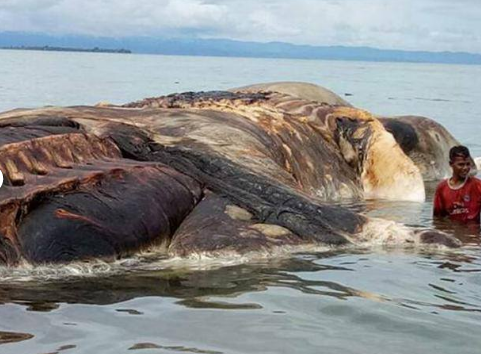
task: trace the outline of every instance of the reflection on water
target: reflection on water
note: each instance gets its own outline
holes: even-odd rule
[[[200,271],[179,268],[153,271],[131,271],[119,275],[101,276],[86,279],[81,277],[68,280],[10,283],[4,282],[0,289],[0,302],[5,303],[11,302],[29,306],[28,310],[41,311],[55,310],[59,303],[110,304],[122,302],[139,297],[152,296],[171,296],[180,300],[199,301],[192,304],[195,308],[205,296],[234,296],[241,293],[266,290],[268,286],[280,284],[300,290],[309,292],[309,282],[303,282],[293,273],[288,273],[284,270],[290,270],[294,272],[316,272],[324,270],[344,270],[351,271],[351,269],[339,266],[330,266],[314,263],[307,259],[295,258],[256,264],[251,264]],[[319,292],[325,295],[332,295],[339,296],[350,295],[349,291],[332,284],[325,284],[321,281],[315,284],[335,289],[337,292]],[[219,303],[211,303],[212,308],[223,308],[228,309],[232,305]],[[323,258],[337,254],[332,252],[318,255]],[[192,303],[186,301],[185,306]]]
[[[446,219],[434,219],[433,222],[433,227],[439,230],[453,235],[457,238],[462,241],[465,246],[471,246],[480,245],[480,224],[467,224],[453,223]]]
[[[33,335],[24,333],[4,332],[0,331],[0,345],[3,344],[9,343],[18,342],[30,339],[34,337]]]
[[[133,272],[125,274],[108,276],[99,276],[91,279],[77,278],[70,280],[63,280],[20,283],[3,283],[0,290],[0,302],[24,305],[28,311],[37,311],[46,312],[56,310],[63,303],[73,304],[77,303],[103,305],[121,303],[132,299],[149,296],[177,298],[177,304],[193,308],[230,309],[260,309],[259,304],[239,303],[229,303],[225,298],[234,298],[243,293],[266,291],[276,287],[289,288],[302,293],[345,300],[351,297],[360,297],[376,301],[394,301],[393,299],[364,289],[347,286],[339,282],[323,279],[322,274],[355,274],[361,272],[362,268],[373,268],[372,254],[367,251],[357,253],[333,252],[319,254],[306,254],[287,259],[200,271],[185,269],[160,270],[153,272]],[[458,273],[472,273],[481,271],[481,264],[478,257],[452,252],[437,254],[420,252],[423,257],[414,264],[448,270]],[[139,309],[117,308],[117,312],[126,313],[130,315],[144,315]],[[389,257],[389,251],[377,257]],[[212,297],[224,300],[213,301]],[[416,261],[416,253],[411,255]],[[394,252],[394,260],[398,254]]]
[[[62,351],[73,349],[74,349],[78,346],[74,345],[64,345],[57,348],[54,352],[48,353],[44,353],[47,354],[58,354]]]
[[[419,348],[428,353],[475,353],[481,342],[479,335],[481,312],[481,260],[478,247],[455,251],[361,250],[349,250],[302,254],[290,258],[251,263],[206,270],[184,269],[168,269],[152,271],[138,270],[105,276],[23,282],[3,282],[0,287],[0,316],[12,321],[0,323],[0,328],[9,328],[13,331],[31,333],[30,340],[8,347],[6,353],[26,352],[39,345],[44,352],[59,351],[62,346],[72,346],[74,352],[100,352],[113,353],[145,349],[167,352],[219,353],[274,352],[316,352],[321,349],[345,353],[374,353],[376,338],[392,342],[395,353],[411,353]],[[426,343],[435,339],[440,347],[435,350]],[[95,345],[89,338],[95,333]]]
[[[152,343],[138,343],[128,349],[130,350],[151,349],[163,349],[168,351],[177,352],[189,353],[210,354],[222,354],[222,352],[206,350],[203,350],[195,348],[188,348],[181,346],[164,346]]]

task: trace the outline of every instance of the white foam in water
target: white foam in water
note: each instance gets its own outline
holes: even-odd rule
[[[305,252],[303,253],[325,252],[333,249],[332,247],[321,245],[311,245],[281,246],[244,254],[228,251],[215,253],[196,253],[186,257],[166,257],[165,248],[158,249],[154,248],[131,257],[111,262],[99,260],[81,261],[64,264],[54,264],[35,266],[25,262],[15,267],[0,267],[0,282],[23,282],[37,280],[48,280],[63,279],[75,277],[93,277],[114,275],[128,271],[151,271],[176,268],[187,268],[195,270],[204,270],[236,265],[257,261],[272,259],[278,259],[288,257],[295,253]]]
[[[314,253],[332,251],[333,247],[321,244],[305,244],[303,245],[290,245],[278,246],[267,249],[240,254],[234,251],[225,251],[213,254],[208,252],[196,253],[186,257],[175,257],[164,261],[164,264],[183,265],[198,269],[203,267],[210,268],[220,266],[220,267],[224,266],[241,264],[249,262],[289,257],[296,253]]]
[[[0,267],[0,282],[43,280],[50,280],[74,277],[93,277],[111,275],[128,271],[150,271],[175,268],[186,268],[198,270],[210,269],[235,265],[256,261],[285,258],[297,253],[315,253],[332,251],[333,247],[320,244],[293,245],[287,245],[241,254],[231,251],[223,251],[212,253],[196,253],[186,257],[167,257],[164,247],[154,247],[131,257],[112,262],[108,262],[100,260],[82,261],[65,264],[57,264],[34,266],[26,262],[16,267]],[[409,247],[421,245],[420,238],[420,230],[396,222],[378,218],[369,218],[369,221],[365,224],[362,232],[354,237],[348,237],[352,244],[346,247],[368,247],[391,246]],[[444,246],[433,245],[437,248],[444,248]]]
[[[403,247],[408,246],[412,246],[433,247],[443,249],[447,247],[440,244],[427,244],[421,242],[421,237],[422,231],[428,231],[428,229],[424,229],[409,227],[403,224],[393,221],[377,218],[369,218],[369,221],[365,224],[362,232],[354,238],[349,238],[353,243],[359,246],[369,247],[384,246],[399,246]],[[450,237],[447,234],[446,237]]]
[[[101,274],[112,273],[115,269],[115,263],[110,263],[100,260],[94,260],[96,261],[82,262],[74,262],[66,264],[46,265],[34,266],[26,262],[23,263],[15,267],[0,267],[0,282],[7,281],[29,281],[37,279],[43,279],[47,280],[75,276],[96,276]]]
[[[364,226],[362,232],[354,238],[350,238],[351,241],[356,244],[369,245],[383,245],[388,244],[393,245],[397,245],[409,243],[414,243],[415,237],[413,229],[394,221],[376,218],[370,218],[368,222]]]

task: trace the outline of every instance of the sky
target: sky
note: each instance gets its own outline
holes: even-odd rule
[[[281,41],[295,44],[324,45],[364,46],[388,49],[443,51],[458,51],[481,53],[481,0],[179,0],[0,0],[0,32],[9,31],[33,32],[58,35],[71,34],[111,37],[143,36],[177,38],[217,38],[261,42]]]

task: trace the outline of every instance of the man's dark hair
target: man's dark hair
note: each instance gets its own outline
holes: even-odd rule
[[[459,146],[455,146],[451,148],[449,152],[449,156],[450,162],[455,161],[453,160],[457,157],[469,158],[470,156],[471,158],[469,150],[467,147],[460,145]]]

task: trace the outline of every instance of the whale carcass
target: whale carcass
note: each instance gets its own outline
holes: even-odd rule
[[[315,102],[278,92],[216,92],[186,93],[143,100],[122,106],[102,107],[87,106],[17,110],[0,114],[0,169],[5,173],[5,184],[0,190],[0,264],[15,265],[23,261],[32,263],[63,262],[98,257],[108,259],[118,258],[154,245],[165,247],[170,255],[215,254],[226,252],[241,253],[271,249],[275,246],[316,244],[343,245],[361,239],[370,222],[368,218],[331,203],[342,199],[383,198],[420,200],[425,197],[420,171],[378,119],[366,112],[355,108]],[[413,233],[419,241],[459,245],[454,238],[432,231],[418,231]]]

